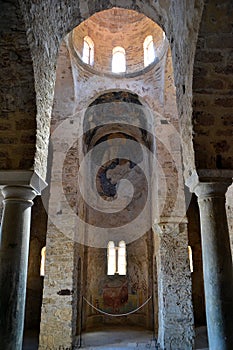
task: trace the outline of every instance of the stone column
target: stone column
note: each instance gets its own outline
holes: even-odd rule
[[[3,204],[4,204],[1,227],[0,246],[0,338],[1,348],[5,350],[20,350],[22,346],[26,289],[29,242],[30,231],[31,209],[34,197],[40,193],[40,188],[41,181],[37,181],[37,176],[32,172],[16,172],[0,172],[0,179],[2,185],[3,183],[2,192],[4,197]]]
[[[188,253],[187,223],[161,223],[154,226],[154,230],[158,235],[157,260],[158,292],[158,304],[159,314],[158,318],[159,324],[158,341],[160,349],[173,350],[189,350],[193,348],[194,340],[193,319],[192,298],[191,275],[189,268]]]
[[[233,349],[233,279],[232,260],[225,204],[225,194],[228,187],[232,182],[233,171],[223,170],[201,170],[194,173],[187,182],[190,190],[196,194],[198,198],[201,226],[202,249],[206,311],[207,325],[209,345],[210,350],[229,350]]]

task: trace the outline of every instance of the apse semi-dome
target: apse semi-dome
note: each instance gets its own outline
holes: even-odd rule
[[[70,38],[72,46],[80,64],[83,64],[99,73],[110,73],[116,75],[125,75],[133,73],[139,73],[154,66],[160,60],[164,53],[167,46],[167,41],[163,30],[154,22],[144,15],[135,11],[116,8],[98,12],[82,23],[72,31]]]

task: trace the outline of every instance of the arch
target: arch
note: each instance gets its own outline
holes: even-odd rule
[[[82,58],[83,62],[92,66],[94,65],[94,43],[92,39],[88,36],[85,36],[83,42],[83,49]]]
[[[154,44],[153,37],[152,35],[148,35],[145,39],[143,44],[144,56],[144,66],[146,67],[152,63],[153,63],[156,57],[156,53]]]
[[[126,55],[125,50],[123,47],[117,46],[118,47],[114,47],[112,51],[112,72],[115,73],[122,73],[126,72]]]
[[[149,147],[152,151],[155,141],[149,127],[155,115],[151,111],[151,106],[142,97],[128,89],[110,89],[95,95],[95,96],[90,99],[90,103],[86,110],[83,121],[83,130],[87,132],[83,132],[83,140],[86,147],[86,151],[92,149],[99,141],[102,138],[109,134],[120,133],[126,134],[128,138],[132,137],[135,141],[143,144],[144,145],[150,145]],[[118,119],[118,123],[116,123],[114,108],[112,110],[112,123],[110,123],[109,115],[104,112],[101,112],[101,105],[105,107],[106,101],[114,107],[114,103],[119,103],[123,108],[130,102],[131,113],[134,108],[137,112],[138,118],[137,124],[135,118],[133,122],[134,126],[130,122],[130,129],[127,129],[128,124],[124,123],[122,125]],[[94,115],[98,115],[98,113],[102,113],[102,121],[106,120],[106,124],[102,123],[99,125],[94,123],[90,124],[89,118],[94,112]],[[149,140],[144,140],[146,135]],[[142,136],[142,128],[145,132]]]
[[[40,23],[34,28],[34,23],[31,19],[33,12],[29,10],[23,2],[21,2],[21,10],[25,15],[27,32],[35,33],[33,38],[37,38],[40,32],[47,33],[45,39],[36,45],[32,43],[37,49],[32,49],[32,56],[34,64],[34,72],[37,100],[37,107],[38,111],[37,116],[37,136],[36,145],[43,144],[43,148],[39,146],[35,155],[35,169],[44,179],[46,175],[47,158],[49,135],[49,126],[53,101],[53,85],[55,81],[55,72],[57,52],[63,38],[83,20],[87,20],[94,13],[114,7],[103,1],[98,2],[93,10],[87,7],[87,11],[84,11],[77,6],[71,6],[69,12],[69,17],[64,12],[66,8],[64,1],[62,1],[60,11],[62,12],[57,14],[58,18],[65,15],[66,20],[62,22],[62,26],[59,25],[60,21],[55,22],[52,35],[50,34],[49,21],[45,28],[45,23]],[[191,121],[191,100],[186,101],[185,110],[182,107],[183,103],[182,84],[179,79],[179,75],[182,68],[188,66],[185,70],[185,75],[182,71],[182,76],[186,77],[186,90],[190,91],[192,80],[192,69],[190,69],[190,61],[192,64],[195,50],[195,41],[197,34],[203,8],[200,6],[193,17],[188,17],[190,25],[187,28],[194,22],[196,31],[192,37],[192,41],[190,42],[188,29],[184,34],[186,38],[180,46],[172,44],[172,55],[175,59],[173,63],[175,76],[175,84],[178,90],[177,97],[177,102],[179,113],[183,112]],[[155,6],[149,6],[140,1],[137,7],[126,1],[123,6],[119,4],[114,5],[122,8],[135,10],[143,14],[160,25],[167,34],[169,40],[175,43],[177,34],[179,31],[180,21],[174,21],[166,16],[168,15],[162,5]],[[192,138],[188,136],[184,140],[184,152],[189,160],[189,164],[184,168],[187,175],[189,170],[194,168],[194,160],[192,142]],[[185,6],[185,14],[183,9],[178,5],[174,5],[173,13],[179,16],[184,24],[187,19],[186,13],[192,13],[193,9],[193,4]],[[181,121],[181,127],[183,127],[182,134],[191,135],[191,129],[188,124]],[[50,18],[51,13],[46,6],[43,10],[43,14]],[[190,43],[190,49],[187,56],[185,46],[186,40]],[[43,56],[49,58],[49,63],[47,59],[39,59]],[[42,118],[47,122],[41,123]],[[52,49],[48,51],[50,45]],[[177,52],[179,47],[180,53]]]

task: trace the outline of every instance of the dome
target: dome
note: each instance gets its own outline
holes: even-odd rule
[[[80,62],[88,66],[92,69],[99,73],[109,73],[117,75],[125,75],[133,73],[139,73],[151,67],[159,61],[163,55],[166,44],[165,34],[161,28],[154,22],[144,15],[135,11],[116,8],[102,11],[92,16],[87,20],[82,23],[71,32],[71,39],[74,50]],[[114,71],[113,62],[113,55],[116,51],[119,57],[115,57],[115,61],[119,63]],[[149,56],[149,60],[145,61],[146,49]],[[84,50],[85,44],[87,50],[85,55]],[[124,64],[124,54],[125,56],[125,67]],[[120,63],[124,66],[119,67]],[[90,53],[91,57],[87,58]]]

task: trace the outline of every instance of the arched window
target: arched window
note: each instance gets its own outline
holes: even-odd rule
[[[119,274],[120,275],[126,275],[126,245],[124,241],[120,241],[118,247],[116,247],[114,242],[113,241],[109,241],[107,249],[108,260],[107,273],[109,275]]]
[[[83,62],[87,64],[92,65],[94,64],[94,44],[92,40],[89,36],[85,36],[87,37],[84,37],[83,49],[83,53],[82,58]]]
[[[143,44],[144,54],[144,66],[146,67],[154,61],[156,57],[156,54],[153,39],[152,35],[148,35],[145,39]]]
[[[124,241],[120,241],[119,243],[118,252],[118,274],[121,275],[126,275],[126,245]]]
[[[122,73],[126,71],[126,57],[124,48],[118,46],[118,47],[113,48],[112,55],[112,72],[115,73]]]
[[[107,273],[109,275],[114,275],[116,271],[116,252],[115,245],[113,241],[109,241],[107,249],[108,251],[108,256]]]
[[[40,276],[45,276],[45,263],[46,251],[46,247],[43,247],[41,250],[41,257],[40,272]]]

